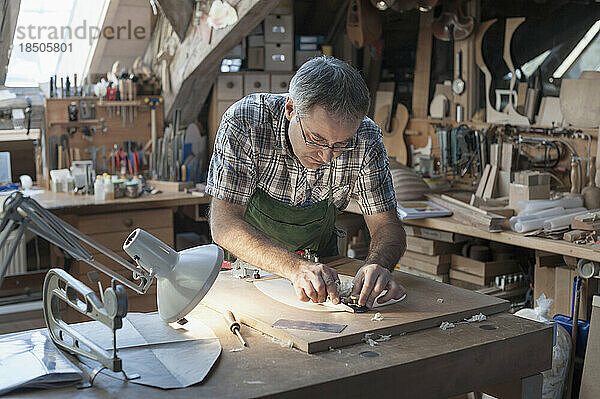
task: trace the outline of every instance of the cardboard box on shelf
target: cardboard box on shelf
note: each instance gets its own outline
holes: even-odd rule
[[[293,45],[290,43],[267,43],[265,46],[265,70],[270,71],[292,71],[294,66],[293,59]]]
[[[247,37],[247,46],[250,47],[261,47],[265,45],[264,35],[251,35]]]
[[[550,185],[550,174],[537,172],[538,171],[521,171],[519,172],[515,172],[514,177],[513,183],[527,186]]]
[[[509,203],[509,207],[513,209],[518,212],[518,202],[526,200],[549,199],[550,195],[550,185],[542,185],[528,186],[520,184],[511,183],[510,186]]]
[[[248,69],[259,70],[265,70],[265,47],[248,47],[248,63],[247,65]]]
[[[283,15],[269,14],[264,21],[264,37],[265,43],[294,43],[293,22],[293,15]]]
[[[293,12],[293,0],[281,0],[277,6],[273,9],[271,11],[272,14],[292,14]]]

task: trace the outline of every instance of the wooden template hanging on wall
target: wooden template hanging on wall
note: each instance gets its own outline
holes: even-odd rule
[[[526,20],[523,16],[519,18],[507,18],[506,23],[503,58],[511,74],[507,109],[509,117],[512,123],[519,125],[529,125],[530,123],[529,119],[525,116],[520,114],[515,110],[514,97],[512,94],[515,86],[516,78],[515,67],[514,67],[511,55],[511,47],[512,37],[516,29]]]

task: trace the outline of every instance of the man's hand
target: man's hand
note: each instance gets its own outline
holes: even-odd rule
[[[397,283],[392,276],[391,272],[387,269],[377,264],[367,264],[360,268],[353,281],[353,286],[352,295],[359,296],[358,306],[365,306],[372,308],[375,300],[382,291],[387,289],[387,293],[377,300],[378,303],[383,303],[389,300],[402,298],[406,293],[404,287]]]
[[[337,271],[320,263],[307,263],[295,273],[291,279],[297,295],[300,300],[304,302],[312,301],[316,303],[324,303],[329,296],[333,304],[340,304],[340,299],[336,284],[339,280]]]

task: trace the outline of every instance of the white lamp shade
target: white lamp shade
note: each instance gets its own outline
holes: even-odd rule
[[[157,279],[157,298],[159,315],[166,323],[174,322],[184,317],[201,301],[213,284],[222,266],[224,254],[222,249],[218,246],[213,244],[195,247],[180,252],[176,252],[152,235],[140,229],[136,229],[127,239],[122,248],[143,268],[154,273]]]

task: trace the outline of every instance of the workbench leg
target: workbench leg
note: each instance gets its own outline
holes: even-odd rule
[[[520,382],[508,383],[501,384],[490,387],[483,390],[487,395],[483,395],[483,398],[489,398],[488,394],[497,399],[542,399],[542,393],[543,377],[541,373],[540,373],[521,378]]]
[[[541,373],[538,373],[531,376],[525,377],[521,379],[521,399],[541,399],[542,395],[543,377]]]

